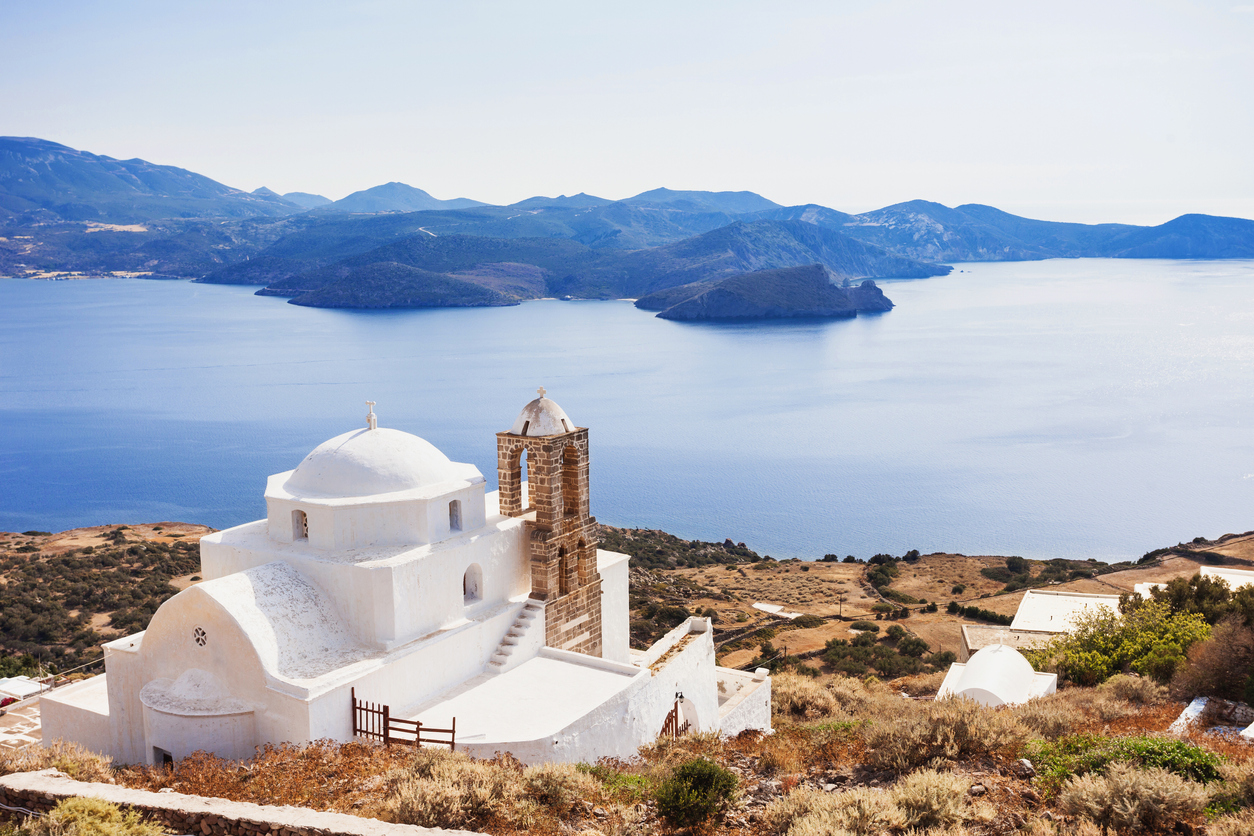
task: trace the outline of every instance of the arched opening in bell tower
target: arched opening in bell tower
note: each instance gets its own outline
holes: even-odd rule
[[[561,461],[561,477],[563,512],[564,516],[574,516],[580,513],[582,501],[582,487],[580,477],[580,457],[578,449],[571,445],[563,449]]]

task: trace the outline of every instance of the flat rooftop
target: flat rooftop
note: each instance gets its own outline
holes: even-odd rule
[[[1117,613],[1119,596],[1115,595],[1036,590],[1026,591],[1010,627],[1017,631],[1043,631],[1056,633],[1069,631],[1072,627],[1075,617],[1085,612],[1101,608],[1108,609]]]
[[[448,728],[453,718],[457,720],[457,741],[469,744],[528,741],[555,734],[629,686],[642,671],[630,672],[624,664],[616,670],[606,664],[586,664],[566,659],[540,655],[502,674],[481,674],[419,707],[416,711],[399,716],[436,728]]]

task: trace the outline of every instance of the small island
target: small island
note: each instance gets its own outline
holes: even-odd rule
[[[838,285],[836,276],[820,263],[804,266],[742,273],[716,282],[698,282],[664,290],[642,297],[635,303],[639,309],[657,311],[660,318],[683,321],[753,320],[791,318],[853,318],[860,312],[884,312],[893,309],[893,304],[873,281],[866,280],[853,287],[848,279]]]

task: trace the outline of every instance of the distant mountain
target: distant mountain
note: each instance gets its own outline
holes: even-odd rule
[[[608,199],[593,196],[582,193],[571,196],[561,195],[556,198],[537,196],[512,204],[508,208],[514,209],[543,208],[586,208],[604,206],[615,202]]]
[[[281,195],[284,199],[301,207],[307,209],[311,209],[331,204],[331,200],[321,195],[299,192],[291,192]]]
[[[866,280],[857,287],[840,287],[833,282],[834,276],[821,264],[743,273],[713,283],[705,282],[671,289],[639,299],[635,306],[647,310],[660,310],[659,318],[688,321],[744,320],[808,317],[854,317],[860,312],[881,312],[891,310],[893,304],[872,281]]]
[[[38,138],[0,137],[0,217],[19,222],[84,221],[129,224],[164,218],[196,218],[203,217],[242,218],[286,215],[299,210],[297,206],[271,193],[250,194],[180,168],[158,165],[138,159],[118,160],[77,150]]]
[[[782,207],[756,212],[749,215],[742,216],[742,220],[797,220],[821,226],[825,226],[838,229],[853,220],[855,216],[815,204],[807,204],[798,206]]]
[[[1137,228],[1115,239],[1116,257],[1131,258],[1202,259],[1254,258],[1254,221],[1245,219],[1189,214],[1155,227]]]
[[[426,191],[397,182],[391,182],[386,184],[356,192],[325,207],[320,211],[333,211],[359,213],[406,212],[441,209],[464,209],[486,205],[466,198],[443,200],[434,198]]]
[[[291,248],[284,239],[244,263],[211,274],[204,281],[242,283],[243,278],[268,280],[261,294],[294,297],[334,285],[348,287],[361,270],[380,264],[398,264],[475,283],[521,299],[545,295],[602,298],[636,296],[693,282],[711,282],[751,270],[821,264],[840,278],[919,277],[946,274],[951,268],[902,259],[832,231],[798,221],[737,223],[669,246],[640,251],[597,250],[563,238],[491,238],[463,235],[433,236],[423,231],[324,266],[279,255]],[[355,297],[355,306],[364,306],[363,297]]]
[[[752,192],[744,191],[734,192],[678,191],[665,188],[657,188],[620,201],[627,204],[638,204],[669,205],[689,211],[708,212],[721,212],[731,214],[742,214],[758,212],[781,208],[778,204]]]
[[[1094,225],[1042,221],[1016,216],[987,205],[967,204],[954,209],[924,201],[912,201],[840,220],[816,213],[813,222],[835,228],[851,236],[909,257],[933,261],[1009,261],[1077,257],[1217,259],[1254,256],[1254,221],[1203,215],[1185,215],[1153,228],[1110,223]]]
[[[799,221],[757,221],[752,223],[738,222],[668,246],[624,254],[619,262],[624,272],[620,284],[627,296],[640,296],[657,290],[698,281],[708,281],[746,272],[819,263],[842,279],[891,277],[918,278],[948,274],[952,268],[896,256],[830,229]]]
[[[391,308],[474,307],[517,305],[518,301],[479,284],[393,262],[367,264],[347,270],[338,278],[316,289],[299,294],[289,300],[293,304],[307,307],[380,309]]]

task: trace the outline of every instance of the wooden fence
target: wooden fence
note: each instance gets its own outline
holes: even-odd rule
[[[690,728],[690,722],[686,721],[680,722],[680,702],[676,700],[672,709],[668,714],[665,720],[660,736],[677,738],[688,732]]]
[[[446,729],[424,726],[420,721],[391,717],[389,706],[356,700],[354,687],[351,694],[354,736],[377,740],[388,746],[394,744],[418,747],[425,743],[447,745],[455,751],[456,717],[452,721],[451,727]],[[423,735],[438,735],[433,737]]]

